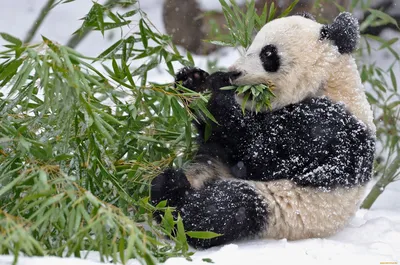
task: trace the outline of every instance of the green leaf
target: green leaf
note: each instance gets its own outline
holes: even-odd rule
[[[125,254],[125,240],[126,239],[122,238],[119,240],[118,251],[120,255],[119,256],[122,263],[125,264],[127,263],[127,260]]]
[[[133,10],[129,11],[123,14],[122,17],[124,18],[133,16],[138,13],[138,10]]]
[[[187,231],[186,233],[189,237],[193,238],[204,239],[210,239],[215,238],[223,235],[214,232],[208,231]]]
[[[187,53],[187,57],[192,67],[193,66],[195,65],[194,60],[190,52],[188,50]]]
[[[46,45],[50,48],[56,53],[60,52],[59,51],[59,47],[55,44],[49,39],[42,35],[42,38]]]
[[[0,32],[0,36],[5,40],[10,43],[14,44],[19,47],[20,46],[22,46],[23,42],[19,39],[15,37],[12,36],[12,35],[2,32]]]
[[[388,23],[395,25],[398,29],[399,27],[397,22],[394,18],[387,14],[379,10],[375,10],[375,9],[368,8],[368,11],[372,13],[371,14],[381,19],[387,24],[390,24]]]
[[[224,87],[221,87],[220,90],[232,90],[238,88],[235,86],[228,86]]]
[[[272,2],[270,6],[269,12],[268,14],[268,18],[267,22],[268,22],[274,19],[275,17],[276,9],[274,5],[274,2]]]
[[[124,42],[124,40],[122,39],[116,42],[104,51],[99,55],[97,57],[98,59],[102,59],[110,56],[111,55],[115,54],[116,51],[118,51]]]
[[[241,107],[243,115],[244,114],[246,109],[246,104],[251,94],[252,93],[246,93],[243,98],[243,101]]]
[[[387,48],[391,46],[399,40],[399,38],[392,38],[392,39],[382,44],[379,48],[379,50],[381,50]]]
[[[165,211],[164,216],[163,216],[161,224],[163,228],[164,228],[167,235],[171,235],[172,232],[174,228],[174,219],[173,217],[171,208],[167,208]]]
[[[84,21],[81,27],[72,34],[78,34],[82,36],[83,33],[87,30],[91,28],[95,27],[98,22],[97,16],[98,16],[98,9],[103,7],[101,5],[97,3],[93,3],[93,5],[89,12],[88,12],[84,18]]]
[[[17,59],[19,60],[14,60],[8,63],[4,68],[0,70],[0,80],[11,79],[16,73],[23,61],[22,59]]]
[[[390,76],[393,87],[396,92],[397,92],[397,79],[394,73],[393,68],[391,68],[390,71]]]
[[[212,131],[212,126],[208,123],[206,123],[205,130],[204,134],[205,142],[210,138]]]
[[[285,17],[289,15],[291,11],[292,11],[299,1],[300,0],[295,0],[277,17],[280,18]]]
[[[146,31],[144,27],[144,23],[142,18],[139,22],[139,26],[141,38],[141,40],[145,49],[148,47],[148,40],[146,35]]]
[[[179,214],[176,222],[177,228],[177,235],[176,237],[181,247],[183,252],[186,253],[188,250],[188,246],[185,232],[184,228],[183,221],[180,215]]]
[[[102,27],[95,27],[95,30],[101,30],[101,31],[114,29],[117,28],[121,28],[123,26],[128,25],[132,22],[129,20],[127,20],[127,21],[115,23],[106,22],[102,23]]]
[[[387,107],[390,109],[396,108],[396,107],[400,106],[400,100],[398,101],[396,101],[389,104],[388,105]]]
[[[208,118],[212,121],[217,124],[219,124],[215,118],[207,108],[204,103],[202,103],[198,102],[195,106],[197,106],[206,116]]]
[[[351,3],[350,11],[351,13],[358,4],[360,0],[355,0],[351,1]]]
[[[103,6],[99,4],[94,2],[94,4],[93,8],[95,13],[96,13],[96,17],[97,25],[101,32],[104,37],[104,23],[103,12],[104,14]]]

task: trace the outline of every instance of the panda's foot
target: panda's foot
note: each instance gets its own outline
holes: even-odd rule
[[[182,170],[180,169],[177,170],[172,168],[169,168],[159,175],[152,180],[151,185],[151,204],[155,205],[164,200],[168,200],[168,205],[175,206],[176,202],[180,200],[180,199],[189,188],[190,190],[190,184]]]
[[[206,81],[209,74],[203,70],[199,68],[192,68],[186,67],[182,69],[176,74],[175,80],[177,83],[181,82],[182,86],[183,86],[189,89],[197,92],[201,92],[205,91],[208,87],[207,88],[207,83]]]

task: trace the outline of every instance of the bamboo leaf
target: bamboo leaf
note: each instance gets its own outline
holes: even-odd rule
[[[369,8],[368,11],[371,12],[372,15],[377,17],[383,20],[384,23],[389,24],[389,23],[395,25],[398,29],[399,27],[397,22],[394,18],[387,14],[379,10],[377,10]]]
[[[23,44],[21,40],[17,38],[12,36],[12,35],[2,32],[0,32],[0,36],[5,40],[10,43],[14,44],[19,47],[19,46],[23,46],[21,45]]]
[[[291,11],[292,11],[299,1],[300,0],[295,0],[278,16],[278,18],[285,17],[289,15]]]
[[[397,79],[394,73],[393,68],[391,68],[390,71],[390,76],[393,87],[396,92],[397,92]]]
[[[215,238],[223,235],[221,234],[216,233],[209,231],[187,231],[186,233],[189,237],[203,239],[210,239]]]
[[[145,49],[148,47],[148,41],[146,35],[146,31],[144,27],[144,23],[143,20],[140,20],[139,25],[140,30],[141,40]]]

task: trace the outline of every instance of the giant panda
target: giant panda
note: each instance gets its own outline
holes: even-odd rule
[[[169,168],[151,181],[151,202],[155,205],[164,200],[181,216],[186,230],[193,231],[212,231],[222,235],[211,239],[188,238],[189,244],[196,248],[205,248],[251,238],[262,238],[295,240],[329,236],[341,230],[356,212],[367,184],[371,178],[375,146],[375,130],[371,108],[366,98],[355,61],[351,54],[356,48],[359,37],[358,21],[349,13],[345,12],[338,15],[331,25],[323,25],[316,22],[311,15],[305,13],[272,20],[263,27],[243,56],[232,65],[227,72],[217,72],[210,75],[199,68],[185,68],[176,74],[176,80],[188,88],[200,92],[209,89],[212,93],[207,107],[218,123],[212,123],[211,135],[206,142],[203,133],[207,122],[199,118],[196,124],[199,134],[199,148],[194,160],[182,169]],[[271,82],[275,85],[274,92],[276,96],[271,102],[272,108],[256,113],[250,100],[247,104],[245,114],[241,109],[241,98],[231,90],[219,89],[229,85],[257,84]]]

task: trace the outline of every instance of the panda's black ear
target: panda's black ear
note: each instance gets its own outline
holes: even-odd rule
[[[316,21],[315,17],[310,13],[303,11],[301,12],[299,12],[294,15],[296,15],[304,17],[310,19],[314,21]]]
[[[352,53],[357,47],[358,41],[360,37],[359,26],[358,20],[351,15],[351,14],[347,12],[343,12],[338,15],[334,20],[332,24],[326,25],[323,26],[320,33],[320,38],[332,40],[337,47],[341,54]]]

